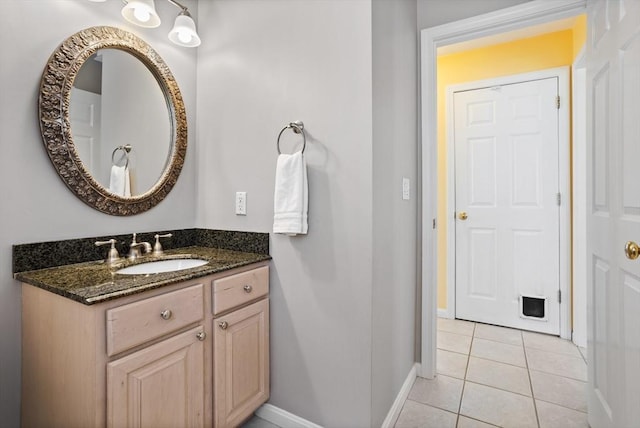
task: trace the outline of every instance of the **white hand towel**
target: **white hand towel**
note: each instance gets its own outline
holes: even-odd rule
[[[119,166],[113,165],[111,170],[110,179],[109,191],[119,196],[129,197],[131,196],[130,185],[130,179],[129,170],[127,166]]]
[[[308,230],[308,193],[307,170],[306,163],[302,152],[297,152],[293,154],[283,154],[279,155],[277,160],[274,201],[274,219],[273,232],[294,236],[297,234],[306,234]]]

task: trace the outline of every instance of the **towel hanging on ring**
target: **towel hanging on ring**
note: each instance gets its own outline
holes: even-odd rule
[[[308,191],[307,168],[304,156],[304,151],[306,147],[306,138],[303,121],[293,121],[283,128],[278,135],[277,142],[277,150],[279,154],[277,161],[276,170],[274,201],[274,219],[273,232],[293,236],[300,234],[306,234],[308,230]],[[302,150],[292,154],[282,154],[280,148],[280,138],[286,129],[292,129],[295,134],[303,134],[303,145]]]
[[[277,159],[275,185],[274,204],[274,217],[273,232],[293,236],[300,234],[308,234],[308,192],[307,169],[303,153],[300,151],[293,154],[280,154]]]

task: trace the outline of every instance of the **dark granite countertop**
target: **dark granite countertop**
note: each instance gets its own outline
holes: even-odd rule
[[[110,267],[103,261],[94,261],[14,273],[14,279],[36,286],[87,305],[94,304],[180,282],[271,259],[270,255],[199,246],[190,246],[168,250],[160,257],[144,256],[132,263],[124,259],[118,265]],[[209,260],[207,264],[200,267],[166,273],[130,275],[115,274],[115,270],[134,264],[172,258],[199,258]]]

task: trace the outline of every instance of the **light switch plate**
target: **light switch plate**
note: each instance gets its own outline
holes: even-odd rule
[[[236,215],[246,215],[247,211],[245,210],[247,209],[246,204],[246,192],[236,192],[235,211]]]
[[[409,178],[403,177],[402,182],[402,199],[405,200],[409,200],[410,198],[410,180]]]

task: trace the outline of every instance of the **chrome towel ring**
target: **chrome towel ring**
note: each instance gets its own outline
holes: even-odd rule
[[[118,146],[113,150],[112,155],[112,163],[114,166],[118,166],[115,161],[115,155],[117,151],[122,150],[124,153],[125,165],[123,166],[128,167],[129,161],[129,154],[132,150],[132,146],[129,144],[125,145],[122,145]]]
[[[280,146],[279,145],[281,136],[286,129],[292,129],[294,133],[298,134],[302,134],[303,138],[303,144],[302,153],[304,153],[306,146],[306,135],[304,131],[304,125],[302,121],[295,121],[290,123],[282,129],[278,135],[277,142],[277,148],[278,154],[281,154]]]

